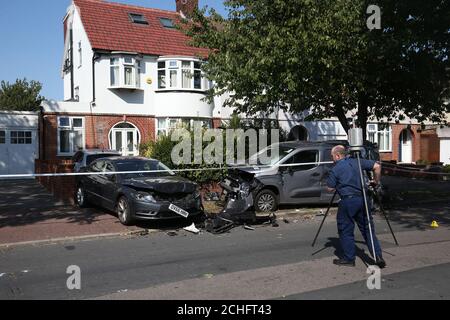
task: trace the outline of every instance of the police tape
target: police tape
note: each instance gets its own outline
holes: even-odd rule
[[[28,178],[51,177],[64,177],[106,175],[116,175],[139,174],[164,173],[165,172],[171,173],[190,172],[213,171],[218,171],[238,169],[244,170],[246,169],[250,171],[258,171],[259,174],[269,172],[275,168],[290,167],[313,166],[329,165],[335,163],[331,161],[324,161],[322,162],[296,163],[290,164],[262,165],[228,165],[217,167],[191,168],[181,169],[157,170],[122,171],[81,172],[73,173],[50,173],[28,174],[20,174],[0,175],[0,179],[9,178],[11,179],[16,178]],[[382,167],[394,168],[394,172],[402,172],[433,175],[450,176],[450,173],[420,171],[416,169],[405,169],[404,167],[397,165],[383,162]]]
[[[275,168],[284,167],[318,166],[328,164],[333,164],[334,162],[330,161],[328,162],[318,162],[300,163],[288,164],[266,165],[247,165],[243,166],[237,165],[232,165],[217,167],[207,167],[201,168],[181,169],[155,170],[124,171],[111,171],[89,172],[63,173],[49,173],[27,174],[20,174],[0,175],[0,179],[5,178],[28,178],[51,177],[75,177],[79,176],[112,175],[142,174],[161,173],[167,172],[170,173],[189,172],[210,171],[218,171],[238,169],[244,169],[256,171],[259,173],[269,172]],[[262,169],[268,169],[266,170],[260,170]]]

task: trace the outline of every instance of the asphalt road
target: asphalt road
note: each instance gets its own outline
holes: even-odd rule
[[[40,246],[24,246],[0,250],[0,299],[230,299],[259,299],[360,298],[361,290],[366,293],[366,298],[445,298],[450,299],[449,285],[440,283],[438,279],[448,279],[450,258],[450,233],[446,224],[432,231],[407,224],[394,222],[394,228],[401,244],[401,248],[395,247],[384,220],[377,221],[377,227],[388,264],[386,280],[391,287],[385,285],[380,292],[368,293],[364,286],[366,275],[366,248],[362,243],[358,243],[360,249],[356,268],[338,268],[330,264],[338,247],[334,217],[327,220],[315,249],[310,245],[321,220],[319,216],[315,220],[285,223],[281,220],[279,227],[257,226],[254,232],[238,227],[226,234],[216,235],[205,233],[194,235],[182,230],[174,237],[162,231],[139,237],[95,240]],[[65,284],[69,275],[66,271],[72,264],[81,268],[81,290],[68,290]],[[414,291],[417,286],[428,289]]]

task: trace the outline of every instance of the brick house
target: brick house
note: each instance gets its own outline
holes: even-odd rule
[[[211,104],[202,100],[212,84],[201,73],[202,58],[207,57],[207,51],[189,46],[187,37],[174,27],[175,22],[182,17],[188,16],[198,5],[198,0],[176,0],[176,12],[112,3],[101,0],[73,0],[64,18],[64,56],[61,70],[64,83],[64,102],[48,101],[43,104],[39,123],[41,160],[61,161],[70,158],[79,148],[102,148],[119,150],[125,155],[137,155],[139,144],[153,139],[182,123],[191,124],[197,120],[209,127],[219,127],[223,120],[229,119],[232,110],[221,107],[223,97],[218,97]],[[439,161],[439,140],[434,127],[423,128],[416,122],[409,120],[403,123],[391,123],[386,125],[374,122],[368,124],[368,140],[379,144],[382,160],[395,160],[401,162],[415,162],[419,160]],[[291,140],[314,140],[347,139],[346,133],[337,119],[309,122],[304,121],[305,114],[294,115],[280,112],[267,116],[279,121],[281,127],[287,131]]]
[[[62,68],[62,76],[64,83],[64,101],[47,101],[43,103],[40,123],[41,143],[40,149],[41,160],[68,160],[79,148],[102,148],[119,150],[125,155],[137,155],[139,143],[148,141],[182,123],[192,124],[196,120],[209,127],[220,126],[220,104],[201,101],[211,84],[200,71],[202,60],[207,54],[206,50],[193,48],[187,44],[188,38],[174,26],[181,17],[188,16],[198,5],[198,0],[176,0],[177,11],[168,11],[106,2],[101,0],[73,0],[64,19],[64,55]]]

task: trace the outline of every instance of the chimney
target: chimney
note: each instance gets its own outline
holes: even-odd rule
[[[194,10],[198,9],[199,0],[176,0],[176,11],[181,14],[185,17],[187,18],[191,17],[194,11]]]

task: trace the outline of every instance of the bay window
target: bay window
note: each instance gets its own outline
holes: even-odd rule
[[[212,128],[212,119],[201,119],[197,118],[193,119],[189,118],[158,118],[156,131],[158,136],[163,135],[168,135],[172,131],[179,128],[185,128],[190,129],[194,128],[194,124],[200,124],[201,127],[206,128]]]
[[[202,62],[193,60],[188,60],[184,59],[182,60],[163,60],[158,62],[158,89],[192,90],[204,91],[210,89],[210,82],[204,78],[201,68]],[[170,79],[167,83],[166,79]]]
[[[85,148],[85,141],[84,118],[76,117],[59,117],[58,120],[57,136],[58,140],[58,155],[73,155],[76,151],[81,150]]]
[[[373,143],[377,143],[379,148],[379,152],[388,152],[392,151],[392,130],[390,124],[384,124],[381,123],[377,124],[367,124],[367,140]]]
[[[166,62],[164,61],[160,62],[158,62],[158,88],[161,89],[165,89],[166,87]]]
[[[126,57],[114,57],[110,59],[110,84],[111,88],[125,88],[136,89],[140,88],[141,61],[133,57],[124,56]]]

